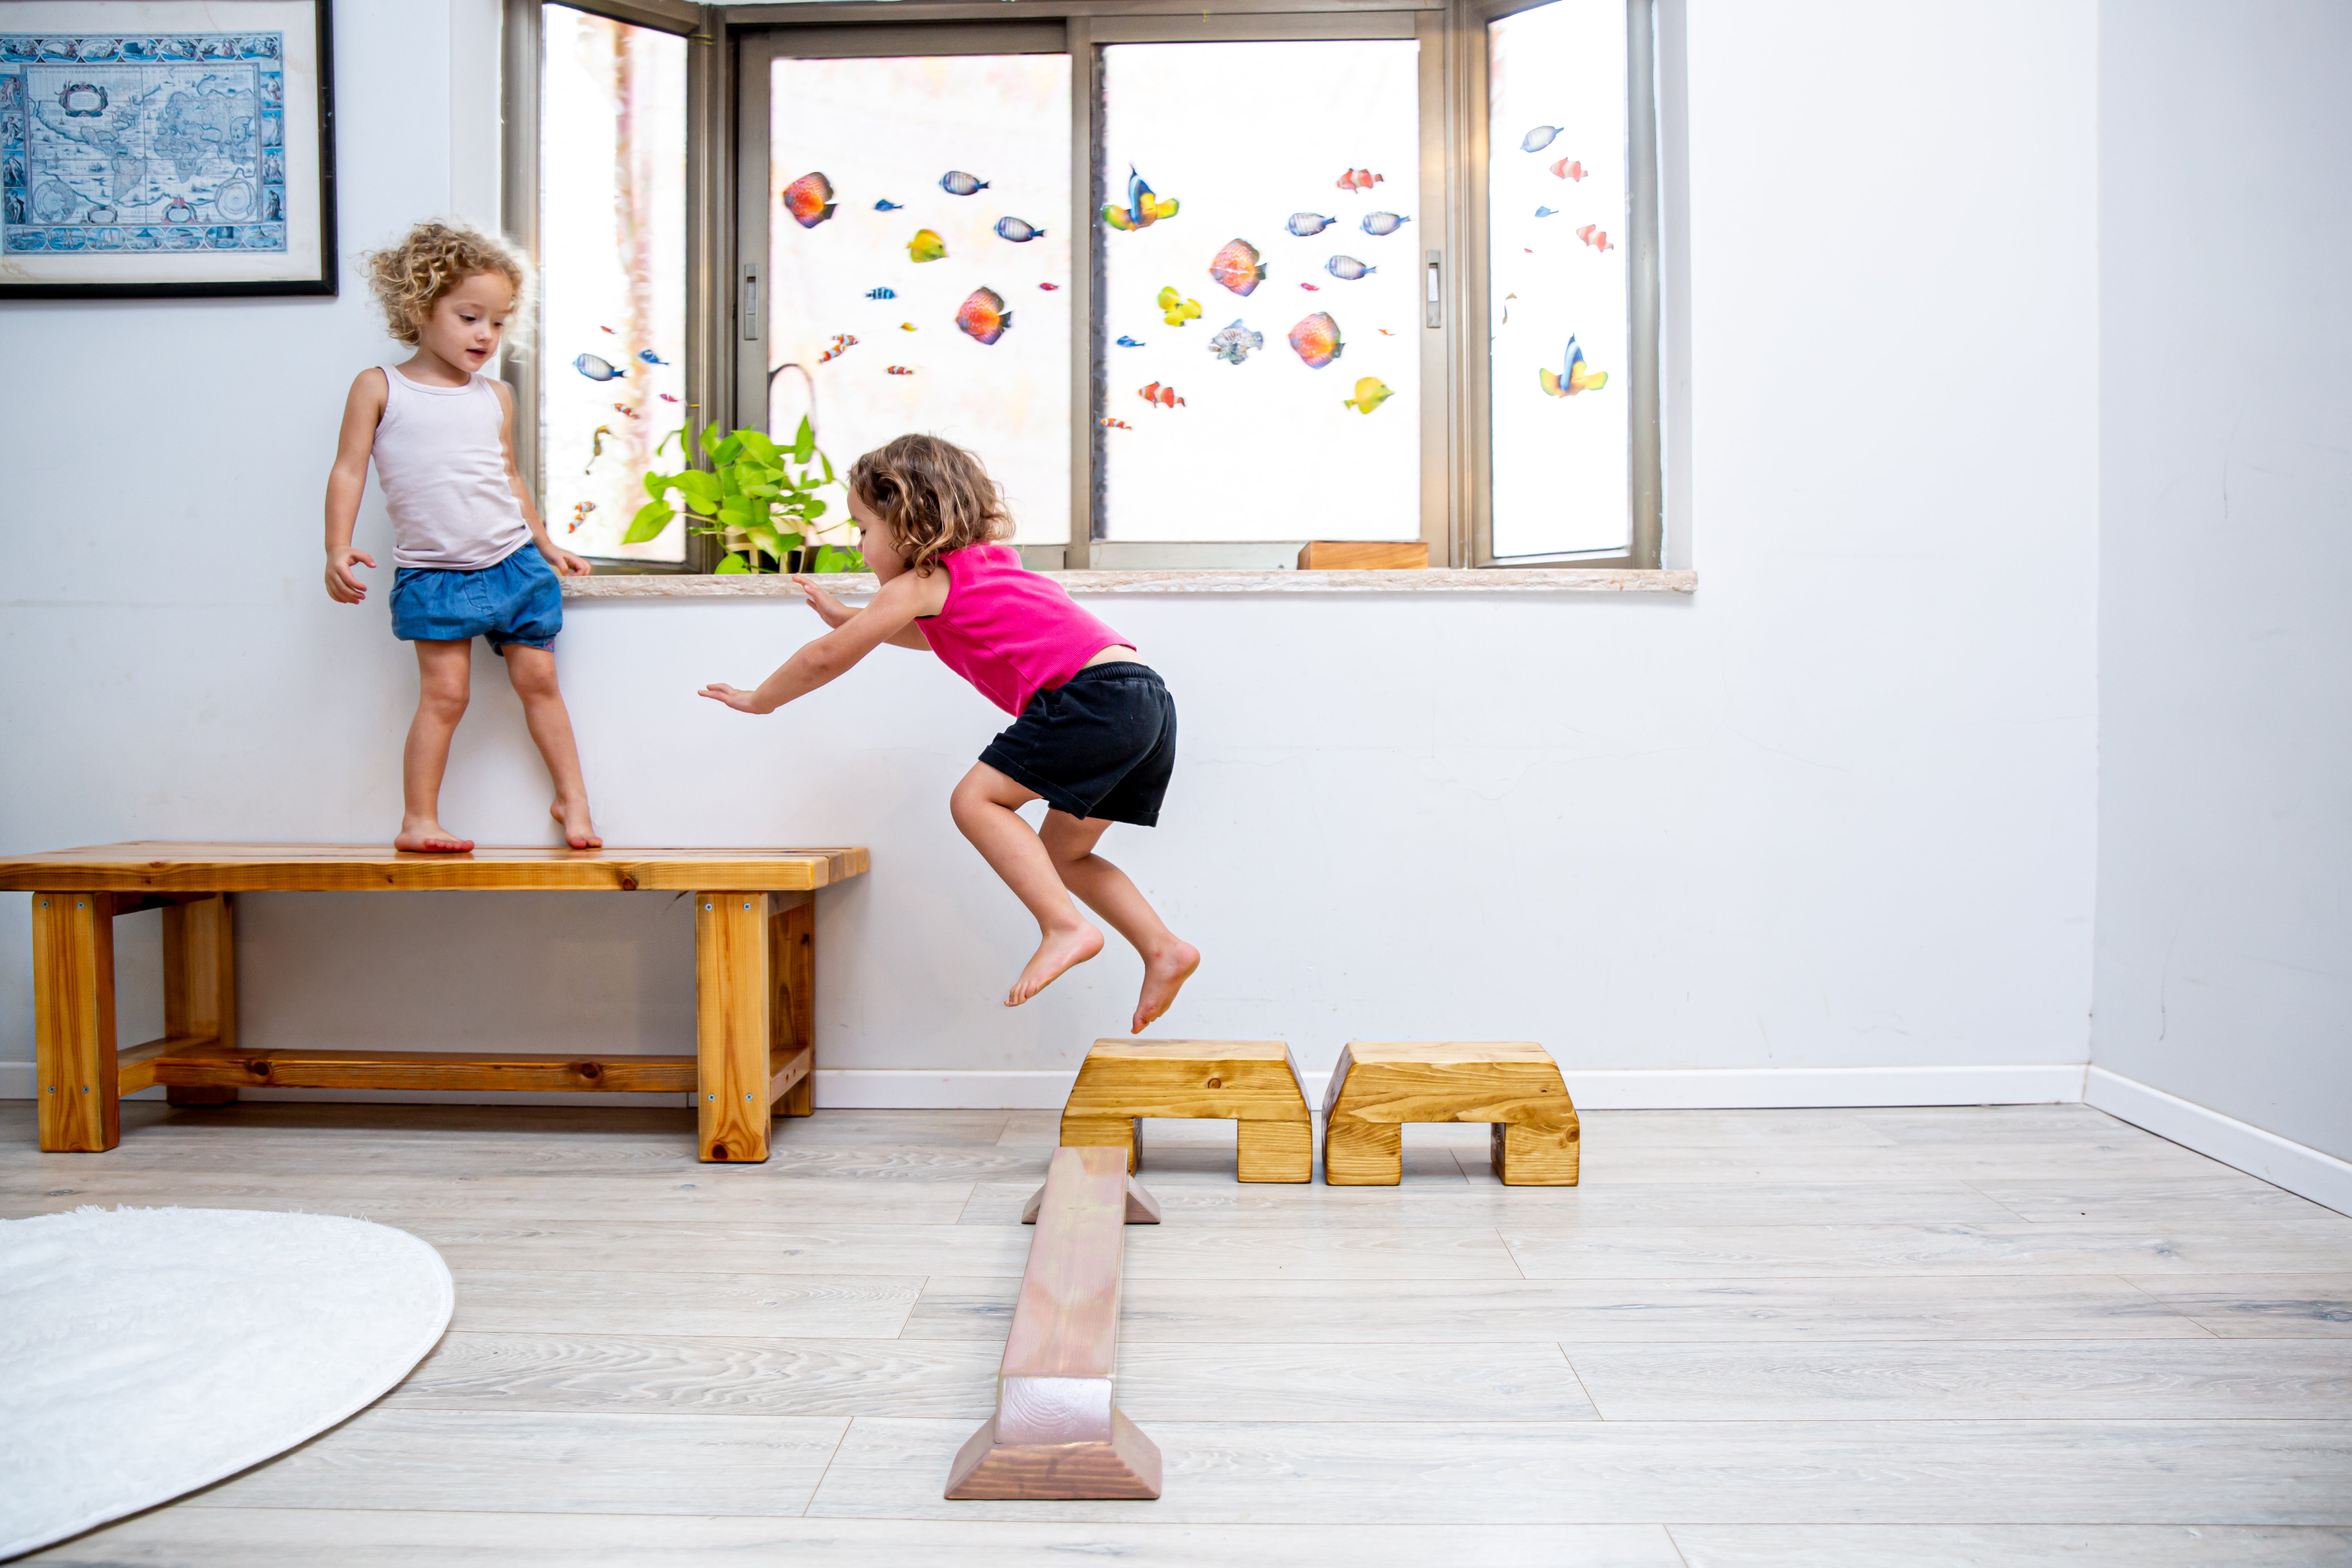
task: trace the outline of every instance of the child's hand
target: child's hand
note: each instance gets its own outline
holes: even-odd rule
[[[698,695],[721,702],[738,711],[755,714],[764,713],[772,710],[760,705],[757,690],[746,691],[724,683],[713,683],[703,688]]]
[[[856,615],[857,611],[843,604],[830,593],[811,581],[810,577],[795,574],[792,581],[803,594],[807,603],[826,623],[830,629],[837,629]]]
[[[331,599],[337,603],[357,604],[365,600],[367,586],[352,574],[353,563],[373,569],[376,564],[370,556],[355,548],[347,545],[329,550],[325,568],[325,586]]]
[[[593,568],[589,561],[558,546],[552,549],[552,563],[559,575],[591,575]]]

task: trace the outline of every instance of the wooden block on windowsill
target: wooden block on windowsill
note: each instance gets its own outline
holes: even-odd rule
[[[1297,558],[1298,570],[1427,570],[1429,563],[1426,542],[1315,542],[1305,543]]]

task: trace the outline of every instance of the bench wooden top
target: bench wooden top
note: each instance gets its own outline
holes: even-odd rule
[[[868,870],[868,851],[863,847],[797,848],[607,848],[579,851],[559,847],[486,847],[454,855],[402,852],[384,846],[151,842],[142,841],[0,858],[0,889],[32,891],[180,892],[385,890],[790,891],[824,888]]]

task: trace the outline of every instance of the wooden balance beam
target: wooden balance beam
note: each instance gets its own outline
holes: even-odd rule
[[[964,1445],[953,1462],[944,1495],[949,1500],[1044,1500],[1158,1499],[1162,1487],[1160,1450],[1112,1403],[1125,1225],[1160,1222],[1158,1205],[1127,1173],[1123,1151],[1101,1147],[1056,1149],[1045,1184],[1024,1216],[1036,1226],[1000,1370],[998,1410]]]
[[[0,888],[32,892],[39,1143],[44,1152],[105,1152],[120,1142],[119,1096],[162,1084],[175,1105],[224,1104],[247,1087],[456,1090],[659,1090],[694,1093],[702,1160],[753,1163],[768,1158],[771,1114],[809,1115],[814,1050],[814,894],[867,869],[866,849],[646,849],[481,848],[464,855],[425,855],[353,846],[130,843],[0,859]],[[606,1055],[244,1049],[236,1042],[232,894],[248,891],[401,891],[404,890],[685,891],[696,903],[697,1051],[687,1055]],[[165,1037],[119,1049],[114,1026],[112,919],[156,906],[164,909]]]

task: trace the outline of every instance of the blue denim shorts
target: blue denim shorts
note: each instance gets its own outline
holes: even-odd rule
[[[540,550],[527,543],[496,564],[472,571],[402,567],[396,571],[390,598],[394,636],[403,640],[466,640],[483,635],[495,653],[512,642],[546,650],[562,627],[562,595],[559,580]]]

